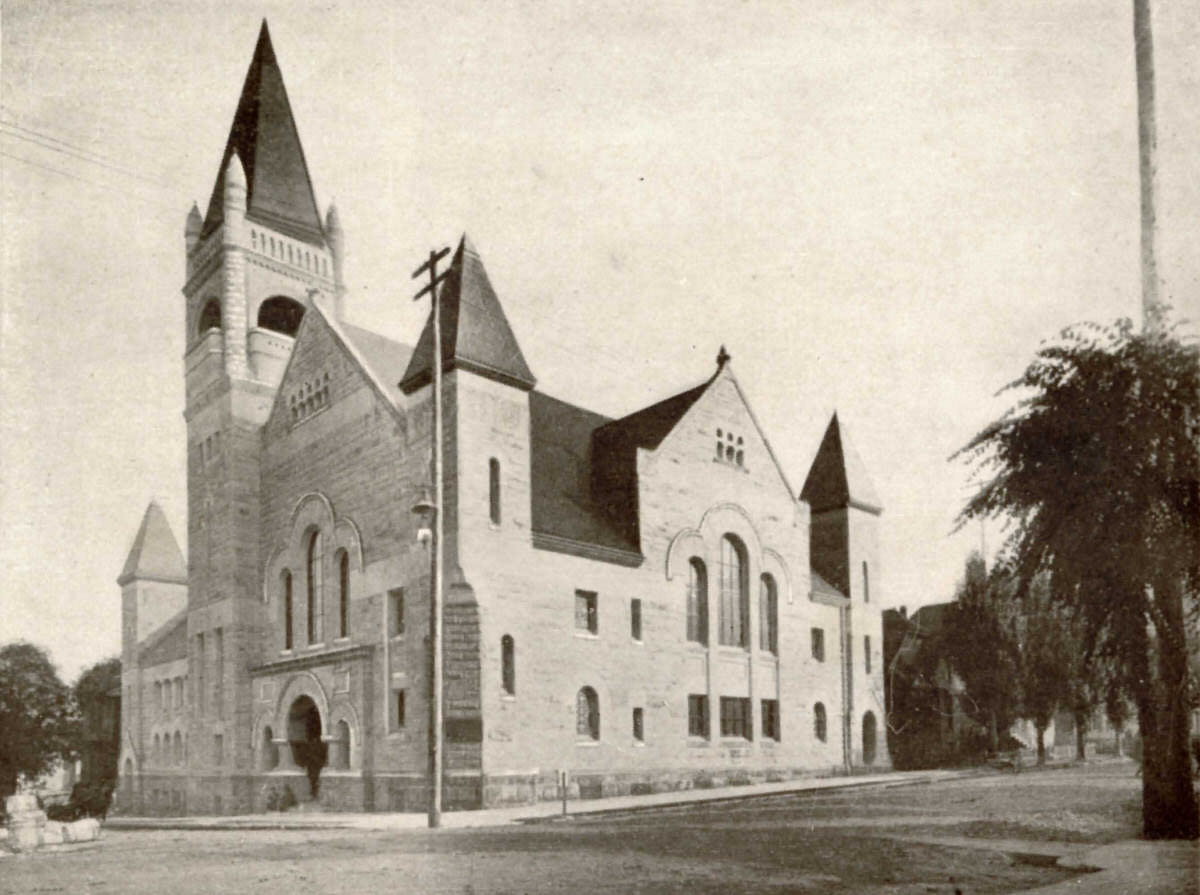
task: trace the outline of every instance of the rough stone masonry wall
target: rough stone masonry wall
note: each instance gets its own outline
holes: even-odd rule
[[[796,504],[773,468],[733,384],[710,390],[641,472],[645,563],[638,569],[531,548],[529,527],[528,400],[522,392],[459,372],[457,466],[462,566],[477,595],[481,622],[484,803],[554,796],[554,773],[560,767],[572,771],[572,792],[595,795],[828,771],[840,763],[840,741],[836,724],[840,675],[835,652],[823,665],[809,658],[809,627],[822,624],[835,644],[837,611],[808,601],[806,508]],[[686,643],[686,567],[667,578],[666,555],[672,539],[684,529],[699,527],[707,511],[726,503],[742,507],[760,541],[777,552],[788,569],[792,599],[780,594],[781,660],[752,651]],[[725,682],[719,695],[748,695],[751,676],[759,680],[756,700],[779,695],[783,710],[782,742],[764,742],[757,728],[753,741],[697,741],[687,736],[687,694],[706,691],[708,665]],[[596,689],[602,716],[599,742],[581,741],[575,734],[575,695],[583,685]],[[746,442],[745,470],[714,464],[715,425],[736,427]],[[594,636],[574,628],[575,589],[598,594],[599,632]],[[487,466],[490,456],[502,462],[503,519],[497,527],[488,520]],[[500,639],[508,633],[516,642],[516,694],[504,694],[500,680]],[[719,531],[709,531],[710,615],[717,613]],[[826,744],[812,737],[812,701],[825,700],[832,723]],[[630,599],[642,599],[643,641],[635,642],[630,634]],[[631,714],[635,706],[644,709],[645,741],[633,740]],[[752,596],[756,601],[759,558],[752,560]],[[752,638],[758,614],[751,612]]]

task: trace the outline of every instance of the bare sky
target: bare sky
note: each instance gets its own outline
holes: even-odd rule
[[[205,208],[262,15],[267,16],[321,206],[335,196],[348,242],[349,319],[411,343],[421,323],[408,275],[429,248],[471,233],[543,390],[608,414],[623,414],[709,376],[720,343],[797,491],[831,412],[837,408],[886,503],[880,588],[888,605],[948,599],[979,528],[949,536],[967,489],[965,470],[946,458],[1007,404],[994,393],[1018,374],[1042,340],[1071,322],[1135,316],[1139,308],[1137,159],[1131,2],[1120,0],[892,3],[880,0],[714,3],[240,3],[4,1],[2,41],[3,282],[0,353],[0,642],[23,637],[48,647],[65,675],[119,650],[119,571],[147,501],[157,495],[182,542],[186,535],[183,402],[183,223],[193,199]],[[1200,318],[1200,6],[1156,2],[1164,278],[1178,311]]]

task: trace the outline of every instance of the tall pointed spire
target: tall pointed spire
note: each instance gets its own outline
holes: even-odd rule
[[[149,578],[154,580],[187,583],[187,568],[180,549],[164,513],[156,501],[152,501],[148,506],[117,583],[123,585],[132,580]]]
[[[440,290],[442,356],[444,369],[462,368],[524,390],[531,390],[537,381],[525,360],[478,254],[464,233]],[[428,319],[400,384],[401,388],[407,395],[429,382],[431,377],[433,348],[432,322]]]
[[[324,233],[303,152],[283,81],[264,18],[251,63],[248,70],[206,214],[202,235],[206,236],[217,228],[223,220],[222,202],[225,186],[225,173],[232,154],[238,155],[245,173],[248,191],[247,214],[249,218],[293,237],[318,245],[324,243]]]
[[[814,513],[835,508],[853,507],[876,514],[882,512],[882,504],[860,457],[846,439],[835,411],[829,423],[800,495],[810,506]]]

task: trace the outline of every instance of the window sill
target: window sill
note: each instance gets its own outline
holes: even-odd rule
[[[335,645],[345,644],[351,641],[349,635],[345,635],[334,639],[332,643]]]
[[[598,632],[575,630],[574,633],[574,637],[583,640],[599,640]]]
[[[711,741],[706,737],[700,737],[692,735],[689,735],[688,740],[688,746],[695,748],[705,748],[711,746]]]
[[[406,634],[402,633],[391,635],[389,639],[393,643],[398,641],[402,641],[406,639]]]
[[[635,645],[640,647],[644,647],[645,643],[644,639],[638,638],[631,638],[631,642]]]
[[[500,698],[502,702],[511,703],[515,703],[517,700],[515,694],[503,693]]]
[[[308,643],[304,648],[305,652],[309,652],[324,648],[326,643],[322,642],[318,642],[316,643]]]
[[[643,740],[637,740],[635,739],[632,745],[636,748],[643,748],[646,746],[646,742]]]
[[[728,736],[722,735],[721,740],[721,744],[724,746],[748,746],[753,744],[754,740],[748,738],[737,736]]]
[[[292,648],[286,648],[280,651],[280,656],[291,656],[294,651]]]
[[[577,739],[575,744],[577,747],[592,748],[600,746],[601,744],[599,740],[587,739]]]

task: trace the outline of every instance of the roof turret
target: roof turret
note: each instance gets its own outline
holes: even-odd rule
[[[442,361],[444,370],[460,368],[527,391],[534,387],[536,380],[525,360],[478,254],[464,233],[439,290]],[[400,385],[405,394],[409,394],[431,380],[433,350],[432,317],[426,323]]]
[[[181,551],[163,511],[156,501],[152,501],[146,511],[117,583],[122,586],[136,579],[150,579],[182,583],[187,582],[187,568]]]
[[[800,495],[810,506],[814,513],[835,508],[852,507],[876,514],[882,513],[882,504],[861,459],[845,437],[835,411],[829,423]]]

